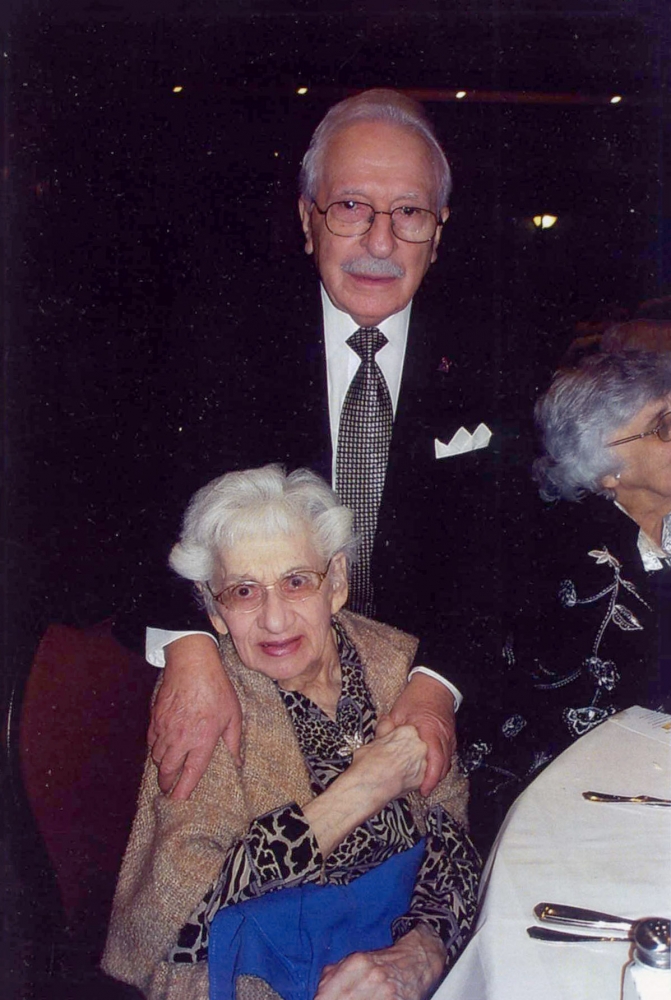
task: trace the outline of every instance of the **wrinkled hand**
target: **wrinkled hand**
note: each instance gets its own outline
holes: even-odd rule
[[[416,728],[422,741],[428,746],[428,764],[420,790],[422,795],[427,796],[446,775],[450,770],[452,757],[456,749],[454,698],[450,691],[441,682],[419,672],[413,676],[395,703],[389,716],[382,716],[378,723],[376,735],[387,734],[393,726],[411,725]]]
[[[354,953],[336,964],[325,967],[314,1000],[421,1000],[428,995],[436,985],[443,971],[446,953],[444,946],[437,935],[422,926],[412,930],[389,948],[374,951]]]
[[[236,763],[240,763],[240,743],[242,722],[240,706],[234,690],[222,666],[216,645],[205,635],[188,635],[166,646],[166,663],[163,680],[154,705],[147,737],[153,759],[159,769],[158,779],[161,790],[177,800],[186,800],[198,783],[208,765],[218,739],[222,736]]]
[[[379,799],[380,807],[395,798],[419,788],[424,778],[427,764],[427,747],[419,737],[416,729],[411,725],[395,727],[385,736],[376,736],[374,740],[355,751],[349,770],[351,777],[355,776],[380,792]]]

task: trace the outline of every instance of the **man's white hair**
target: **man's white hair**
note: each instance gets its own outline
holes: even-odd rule
[[[324,117],[314,132],[308,149],[302,162],[299,180],[300,193],[306,201],[313,203],[316,198],[328,144],[335,135],[350,126],[362,121],[387,123],[411,130],[424,140],[430,152],[435,172],[437,200],[435,207],[436,212],[447,206],[452,186],[450,167],[436,136],[433,127],[420,103],[397,91],[389,89],[372,89],[346,99],[333,106]]]

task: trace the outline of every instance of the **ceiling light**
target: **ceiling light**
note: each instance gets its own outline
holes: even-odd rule
[[[457,99],[463,99],[466,95],[467,91],[461,90],[456,92],[456,95],[455,95]]]
[[[537,215],[533,217],[533,222],[536,228],[545,230],[553,227],[558,220],[557,216],[549,214],[545,214],[541,215]]]
[[[611,105],[612,104],[617,104],[621,102],[622,100],[622,96],[620,95],[614,95],[610,100]]]
[[[308,88],[304,86],[300,86],[302,87],[297,88],[296,93],[299,95],[304,95],[308,92]]]
[[[172,92],[176,94],[182,92],[183,90],[183,86],[181,85],[177,85],[172,88]]]

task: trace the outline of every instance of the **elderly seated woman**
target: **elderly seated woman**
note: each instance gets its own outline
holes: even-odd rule
[[[479,751],[472,777],[479,812],[483,798],[490,814],[498,806],[499,818],[524,784],[569,744],[613,714],[635,704],[671,711],[671,371],[671,352],[624,350],[587,356],[559,372],[535,408],[544,451],[534,465],[534,476],[547,503],[539,513],[530,557],[520,568],[514,602],[518,607],[505,636],[505,677],[499,688],[507,699],[505,708],[471,748],[472,755]]]
[[[455,766],[427,800],[418,795],[426,764],[426,748],[412,726],[376,725],[405,683],[417,640],[392,628],[342,610],[347,594],[347,565],[353,549],[351,515],[321,478],[304,469],[287,476],[278,465],[224,475],[199,491],[188,506],[180,542],[171,550],[171,566],[194,583],[220,636],[221,656],[243,707],[243,765],[238,767],[221,741],[200,784],[186,803],[161,795],[153,762],[147,762],[135,821],[120,874],[103,964],[111,975],[138,986],[150,999],[262,996],[337,998],[420,998],[428,995],[463,947],[474,913],[480,862],[465,832],[467,785]]]
[[[564,699],[563,722],[569,737],[575,738],[616,711],[635,703],[655,708],[670,707],[668,614],[671,574],[671,354],[667,352],[624,350],[585,358],[573,369],[560,371],[535,410],[543,437],[544,453],[535,463],[534,474],[544,500],[574,502],[550,510],[541,537],[540,565],[552,580],[551,626],[544,648],[548,653],[553,631],[563,638],[560,664],[541,659],[542,684],[555,686]],[[549,536],[555,536],[554,562],[546,559],[553,551]]]

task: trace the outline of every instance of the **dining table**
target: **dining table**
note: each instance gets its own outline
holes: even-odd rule
[[[671,716],[634,706],[612,717],[583,735],[542,771],[511,806],[485,865],[474,932],[466,948],[433,997],[438,1000],[620,1000],[624,967],[630,958],[631,944],[627,939],[615,942],[551,943],[530,938],[526,928],[538,923],[533,910],[541,902],[578,906],[628,918],[671,917],[671,806],[587,800],[582,793],[592,791],[628,796],[647,795],[671,800]]]

